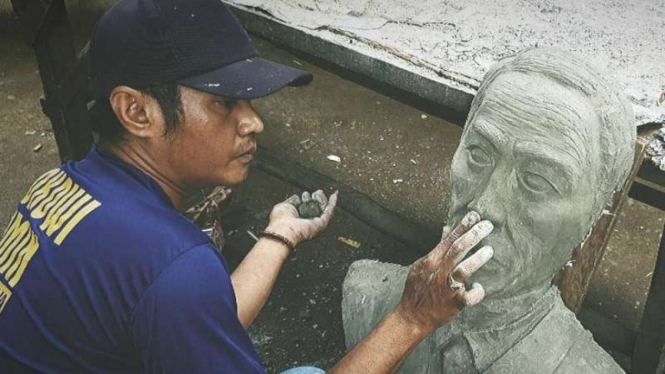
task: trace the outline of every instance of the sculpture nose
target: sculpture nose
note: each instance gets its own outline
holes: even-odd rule
[[[509,173],[494,169],[496,170],[485,183],[485,185],[478,190],[478,194],[468,205],[468,209],[478,212],[482,219],[491,221],[494,225],[495,229],[500,227],[504,224],[507,211],[507,206],[506,202],[515,197],[511,193]]]

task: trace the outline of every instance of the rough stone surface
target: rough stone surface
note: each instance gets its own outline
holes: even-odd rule
[[[370,56],[410,70],[444,84],[474,93],[482,77],[492,64],[505,57],[536,47],[555,47],[583,55],[615,76],[635,107],[637,123],[665,122],[665,105],[661,99],[665,89],[665,46],[662,42],[662,31],[665,25],[665,2],[648,0],[625,2],[597,0],[586,1],[564,0],[551,1],[535,0],[505,0],[490,2],[479,0],[428,0],[422,1],[384,0],[229,0],[235,5],[257,9],[288,25]]]
[[[470,209],[494,223],[495,230],[478,245],[494,247],[495,256],[467,280],[483,284],[487,294],[483,302],[462,312],[459,319],[438,331],[422,343],[401,372],[408,373],[453,372],[458,373],[622,373],[621,368],[591,338],[563,303],[557,289],[551,286],[551,279],[570,257],[573,248],[585,239],[593,224],[604,211],[614,192],[622,186],[630,170],[634,153],[635,129],[631,124],[633,113],[620,89],[584,61],[566,52],[549,49],[536,49],[501,61],[487,73],[473,102],[467,123],[451,167],[451,203],[448,222],[455,226]],[[406,268],[370,263],[352,265],[345,281],[343,306],[347,345],[355,345],[390,310],[401,293]]]

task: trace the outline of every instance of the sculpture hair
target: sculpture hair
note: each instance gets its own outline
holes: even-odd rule
[[[562,86],[580,93],[590,101],[600,121],[599,142],[601,168],[599,178],[600,192],[597,197],[596,206],[596,218],[611,199],[613,193],[622,187],[630,172],[634,155],[634,146],[636,139],[636,130],[633,110],[623,91],[601,71],[582,59],[568,52],[551,48],[542,48],[527,51],[505,59],[496,64],[487,72],[471,105],[467,124],[471,123],[484,99],[487,89],[497,77],[505,73],[515,72],[533,76],[538,76],[552,81]]]

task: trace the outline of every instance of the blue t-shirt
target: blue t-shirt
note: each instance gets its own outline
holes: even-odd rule
[[[0,243],[0,373],[238,373],[249,374],[265,372],[246,332],[237,317],[236,299],[226,265],[205,234],[176,211],[157,183],[141,171],[94,147],[82,162],[69,162],[39,178],[21,201]]]

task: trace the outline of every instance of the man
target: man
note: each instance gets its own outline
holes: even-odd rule
[[[494,258],[470,279],[486,285],[487,297],[484,303],[465,310],[457,321],[439,330],[421,346],[404,367],[403,373],[455,373],[459,374],[504,373],[574,374],[579,373],[622,373],[621,368],[593,340],[563,303],[551,279],[570,258],[572,250],[586,238],[591,228],[628,176],[632,164],[636,134],[632,109],[621,90],[603,74],[578,57],[559,50],[535,49],[502,61],[487,73],[473,102],[463,136],[452,163],[450,222],[457,222],[470,210],[477,211],[495,225],[495,231],[482,242],[498,249]],[[345,282],[344,309],[353,316],[345,317],[345,328],[350,346],[359,340],[399,297],[399,289],[407,270],[394,265],[361,262],[353,265]],[[361,315],[353,314],[361,299],[366,302]]]
[[[273,208],[266,231],[232,275],[206,235],[179,214],[186,196],[204,185],[236,185],[245,179],[256,148],[255,136],[264,126],[249,101],[288,86],[303,85],[312,79],[309,74],[263,60],[226,6],[220,0],[120,0],[101,18],[91,37],[90,58],[93,86],[96,97],[94,126],[100,141],[81,162],[70,162],[40,177],[22,199],[0,245],[0,373],[265,373],[246,331],[265,303],[285,260],[298,244],[321,233],[329,223],[338,198],[336,192],[329,199],[320,191],[294,196]],[[454,318],[464,306],[474,304],[484,297],[479,284],[467,291],[446,286],[448,275],[469,276],[492,256],[487,249],[461,262],[465,254],[493,229],[491,224],[472,213],[426,257],[416,262],[401,303],[368,338],[352,350],[330,373],[388,373],[394,371],[413,347],[436,328]],[[313,219],[298,218],[297,205],[312,198],[319,203],[324,213]]]

